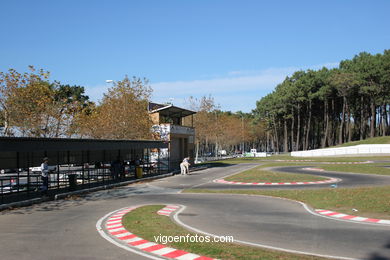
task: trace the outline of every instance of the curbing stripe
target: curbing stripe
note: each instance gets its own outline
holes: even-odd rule
[[[122,236],[124,237],[120,236],[123,234],[119,235],[115,236],[121,240],[127,241],[131,239],[136,237],[137,236],[129,232],[128,235]]]
[[[267,182],[263,183],[255,182],[250,183],[244,182],[227,181],[223,179],[216,179],[212,181],[215,183],[224,184],[243,185],[259,185],[263,186],[270,185],[268,186],[285,185],[308,185],[321,184],[336,183],[341,181],[341,179],[335,178],[330,178],[328,179],[323,181],[307,182],[283,182],[275,183]]]
[[[153,250],[153,254],[162,255],[164,255],[171,252],[175,251],[176,249],[171,248],[167,247],[161,249],[154,251]]]
[[[110,230],[110,234],[114,236],[121,234],[127,233],[128,231],[124,229],[124,230],[112,232]]]
[[[148,243],[144,243],[137,246],[136,247],[140,249],[149,248],[158,244],[154,243],[155,242],[146,242]]]
[[[122,216],[133,210],[138,207],[130,207],[132,208],[127,208],[116,211],[109,214],[110,216],[105,221],[105,225],[106,233],[102,234],[101,227],[97,229],[106,239],[123,248],[127,246],[128,250],[153,259],[163,259],[155,256],[161,256],[165,258],[185,260],[203,259],[208,260],[213,258],[206,257],[169,247],[146,240],[131,233],[123,227],[122,220]],[[180,208],[180,206],[176,205],[168,205],[157,212],[158,214],[168,216]],[[114,240],[117,239],[123,243],[126,243],[126,245],[119,244]],[[102,220],[98,220],[97,227],[101,224]],[[113,237],[108,239],[106,235]],[[153,255],[144,254],[149,253]]]
[[[372,161],[360,161],[356,162],[318,162],[316,163],[325,164],[356,164],[369,164],[374,162]],[[276,160],[274,161],[283,162],[316,162],[313,160]]]
[[[134,236],[135,238],[135,235],[129,232],[125,233],[116,235],[116,237],[121,239],[124,240],[131,238],[130,236]]]
[[[157,212],[157,214],[162,215],[169,216],[172,212],[176,211],[179,207],[180,206],[174,205],[167,205],[167,206]]]
[[[167,254],[161,255],[168,258],[176,258],[180,256],[182,256],[189,253],[186,252],[181,250],[176,250],[172,252]]]
[[[198,255],[189,253],[190,254],[181,255],[183,256],[176,257],[176,259],[181,260],[193,260],[198,258],[199,257]]]
[[[117,225],[112,225],[107,228],[109,230],[121,227],[123,227],[122,224],[115,224]]]
[[[111,226],[114,225],[122,223],[121,222],[121,220],[115,220],[113,221],[109,221],[107,222],[107,226]]]
[[[165,246],[160,244],[156,244],[156,245],[146,248],[143,248],[144,251],[150,252],[159,250],[163,248],[165,248]]]
[[[380,219],[369,218],[357,216],[350,215],[332,211],[328,210],[319,209],[315,209],[315,212],[328,217],[339,219],[350,220],[350,221],[363,222],[373,223],[384,224],[390,224],[390,220]]]
[[[149,243],[149,241],[142,239],[138,240],[133,242],[127,243],[138,248],[137,246],[140,245],[147,243]]]
[[[125,230],[123,226],[122,227],[114,228],[110,228],[106,229],[108,230],[112,233],[113,232]]]
[[[326,171],[324,169],[320,168],[301,168],[304,170],[313,171],[317,171],[321,172]]]
[[[135,237],[131,239],[125,240],[126,243],[132,243],[133,242],[142,240],[143,239],[136,236]]]

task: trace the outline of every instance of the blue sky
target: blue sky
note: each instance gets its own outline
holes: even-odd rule
[[[108,87],[104,80],[121,80],[125,75],[149,78],[154,91],[153,100],[161,103],[174,97],[174,105],[186,106],[185,99],[191,96],[199,97],[211,94],[224,110],[250,112],[255,106],[255,102],[268,93],[289,74],[298,69],[318,68],[322,66],[335,67],[340,60],[351,58],[362,51],[377,53],[390,48],[390,1],[351,1],[300,1],[196,0],[166,1],[156,0],[122,1],[62,0],[8,1],[2,0],[0,5],[2,32],[0,36],[0,71],[6,71],[11,67],[24,72],[29,64],[51,71],[52,78],[67,84],[83,85],[92,99],[98,100]]]

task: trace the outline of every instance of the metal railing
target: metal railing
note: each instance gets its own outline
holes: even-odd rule
[[[53,195],[73,189],[79,190],[89,188],[131,180],[136,178],[134,165],[126,165],[120,173],[116,176],[110,167],[80,166],[61,165],[56,172],[49,172],[49,181],[48,192],[49,196]],[[42,185],[41,174],[38,172],[31,172],[27,169],[26,171],[19,171],[15,173],[0,174],[0,204],[4,204],[38,197],[42,196]],[[154,163],[145,163],[139,166],[143,168],[143,176],[147,177],[167,173],[168,169],[163,162],[156,162]],[[72,174],[76,177],[69,178]],[[74,179],[76,183],[70,183]]]

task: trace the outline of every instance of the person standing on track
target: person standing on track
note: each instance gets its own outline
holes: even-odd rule
[[[184,158],[182,163],[180,165],[181,171],[181,175],[189,175],[189,168],[190,164],[189,161],[189,157],[185,157],[187,158]]]
[[[185,175],[186,171],[186,169],[185,164],[184,159],[180,164],[181,175]]]

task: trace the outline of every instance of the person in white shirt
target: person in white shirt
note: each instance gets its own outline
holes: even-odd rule
[[[184,158],[182,163],[180,165],[181,171],[181,175],[189,175],[189,168],[190,164],[189,161],[189,157],[185,157],[187,158]]]
[[[48,189],[49,170],[48,167],[48,158],[46,157],[44,158],[43,159],[43,163],[41,165],[41,177],[42,183],[41,190],[43,195],[47,195]]]
[[[185,175],[186,171],[185,163],[183,159],[183,162],[180,163],[181,175]]]

